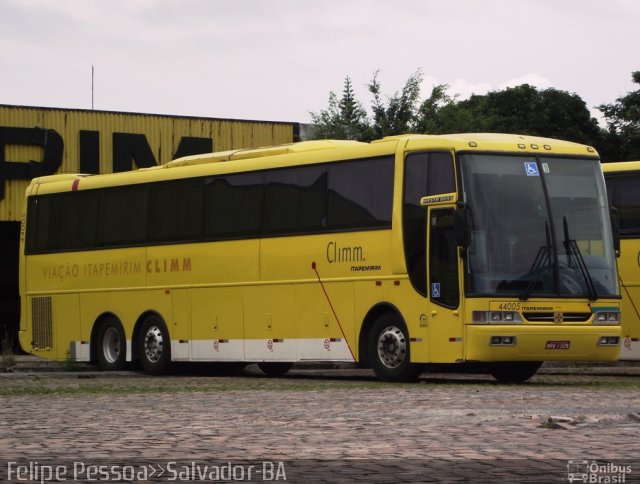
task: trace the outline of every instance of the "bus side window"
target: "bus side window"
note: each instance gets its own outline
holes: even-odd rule
[[[431,302],[450,308],[457,308],[459,304],[459,292],[457,262],[457,249],[454,232],[453,219],[454,210],[451,208],[433,209],[430,213],[429,275]]]
[[[623,237],[636,236],[640,236],[640,177],[636,176],[625,176],[627,177],[614,178],[613,191],[613,200],[611,205],[617,208],[618,212],[620,227],[620,235]],[[612,186],[608,185],[609,193]]]

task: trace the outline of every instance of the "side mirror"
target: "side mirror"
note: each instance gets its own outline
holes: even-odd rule
[[[614,249],[617,257],[620,257],[621,252],[620,239],[620,224],[618,210],[616,207],[610,207],[610,218],[612,233]]]
[[[454,230],[456,245],[463,248],[467,248],[470,244],[471,240],[471,211],[467,206],[459,205],[454,212]]]

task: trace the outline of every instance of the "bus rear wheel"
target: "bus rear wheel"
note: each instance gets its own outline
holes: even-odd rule
[[[98,362],[100,367],[103,371],[118,371],[123,369],[126,361],[126,338],[124,330],[118,319],[114,317],[110,317],[102,322],[97,337],[96,346]]]
[[[415,381],[422,374],[423,366],[411,363],[410,358],[410,342],[407,329],[399,316],[386,314],[380,317],[373,325],[369,334],[368,347],[369,363],[376,374],[382,381],[397,382]]]
[[[520,383],[528,380],[533,377],[541,366],[543,362],[507,362],[503,363],[495,363],[488,366],[487,368],[490,374],[498,381],[502,383]]]
[[[167,369],[171,360],[171,344],[168,330],[162,319],[154,315],[147,318],[143,323],[139,332],[139,345],[138,352],[143,369],[149,374],[158,375],[163,374]]]
[[[288,372],[292,367],[294,363],[284,362],[263,362],[258,364],[259,369],[266,375],[270,377],[278,377],[282,376]]]

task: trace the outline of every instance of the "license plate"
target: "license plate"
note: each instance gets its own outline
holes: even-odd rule
[[[570,341],[548,341],[547,340],[545,349],[550,350],[568,350],[570,346]]]

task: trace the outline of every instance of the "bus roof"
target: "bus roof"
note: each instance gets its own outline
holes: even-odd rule
[[[611,162],[603,163],[602,166],[603,171],[607,173],[624,172],[629,172],[640,171],[640,161],[625,161],[621,162]]]
[[[368,143],[344,140],[315,140],[260,148],[232,150],[184,157],[156,167],[138,169],[133,171],[99,175],[63,174],[34,178],[31,186],[40,185],[38,193],[87,189],[107,186],[124,185],[181,178],[203,176],[336,161],[367,157],[383,156],[395,153],[397,146],[402,143],[407,151],[430,150],[474,151],[483,152],[510,152],[553,155],[597,156],[596,150],[592,147],[571,142],[525,135],[488,133],[470,133],[464,134],[429,135],[403,135],[391,136]],[[34,193],[29,189],[28,194]]]

